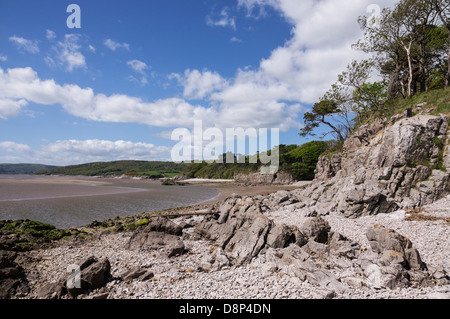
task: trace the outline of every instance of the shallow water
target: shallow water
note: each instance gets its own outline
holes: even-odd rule
[[[126,179],[78,177],[36,176],[14,175],[0,175],[0,220],[6,220],[29,219],[51,224],[59,228],[68,228],[86,225],[95,220],[102,220],[145,212],[192,205],[207,201],[217,196],[219,192],[213,188],[195,185],[181,186],[164,186],[158,181]]]

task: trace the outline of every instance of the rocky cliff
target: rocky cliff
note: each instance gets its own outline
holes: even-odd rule
[[[397,118],[389,122],[381,119],[361,127],[345,141],[342,152],[321,157],[316,168],[316,177],[312,185],[304,190],[295,191],[295,195],[299,201],[304,203],[319,214],[325,214],[330,211],[337,211],[348,217],[386,213],[405,208],[413,208],[429,204],[450,193],[450,157],[449,152],[450,136],[447,116],[418,115],[410,118]]]

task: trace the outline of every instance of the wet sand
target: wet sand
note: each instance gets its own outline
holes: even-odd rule
[[[20,176],[0,175],[0,220],[16,219],[29,219],[51,224],[59,228],[67,228],[83,226],[88,224],[95,220],[100,221],[113,218],[137,215],[142,213],[176,209],[187,212],[197,209],[205,209],[215,203],[220,202],[234,193],[243,196],[265,195],[281,190],[293,190],[296,186],[265,185],[247,186],[228,181],[221,182],[204,180],[191,182],[184,186],[162,186],[160,180],[139,179],[103,178],[76,176],[42,176],[24,175]]]

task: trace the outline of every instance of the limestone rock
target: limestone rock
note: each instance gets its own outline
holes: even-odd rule
[[[100,259],[100,260],[93,256],[92,256],[79,263],[81,272],[80,275],[80,280],[79,284],[75,282],[69,286],[66,285],[67,291],[69,295],[75,298],[79,295],[88,291],[89,290],[93,290],[102,287],[105,282],[109,277],[111,268],[108,258]]]
[[[427,115],[418,115],[411,118],[403,118],[393,123],[387,123],[380,119],[371,124],[363,125],[345,141],[342,152],[331,156],[327,155],[320,157],[316,169],[315,179],[309,187],[295,192],[297,199],[311,209],[323,215],[323,209],[319,210],[319,206],[342,213],[346,217],[355,218],[360,216],[389,213],[399,209],[413,208],[431,203],[450,193],[450,168],[445,171],[437,169],[440,165],[447,168],[449,164],[449,147],[448,118],[444,115],[437,116]]]
[[[168,249],[168,253],[167,255],[170,259],[170,257],[179,256],[185,253],[185,246],[183,242],[184,241],[178,240],[169,245]]]
[[[169,245],[179,241],[179,236],[181,236],[183,231],[182,227],[176,224],[167,218],[163,217],[156,217],[151,219],[149,223],[145,228],[134,233],[131,237],[128,243],[126,248],[131,249],[142,249],[144,250],[155,249],[165,245]]]

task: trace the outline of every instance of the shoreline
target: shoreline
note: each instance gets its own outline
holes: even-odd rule
[[[10,175],[0,175],[0,186],[7,183],[18,184],[18,185],[29,184],[34,187],[47,183],[53,187],[66,186],[87,186],[92,187],[92,190],[97,190],[97,187],[103,190],[107,187],[111,187],[107,192],[83,194],[70,194],[50,196],[38,196],[30,198],[16,199],[9,200],[0,198],[0,203],[31,202],[34,200],[51,200],[78,199],[127,194],[131,194],[146,191],[146,188],[127,187],[127,183],[137,183],[133,186],[139,186],[139,184],[161,184],[161,179],[151,179],[111,177],[78,176],[50,175],[43,176],[39,175],[12,175],[18,179],[12,179],[8,177]],[[116,217],[95,218],[90,222],[83,223],[76,226],[58,227],[55,223],[43,221],[43,223],[55,226],[60,230],[81,229],[87,230],[92,222],[107,222],[113,219],[117,221],[123,220],[127,221],[148,215],[177,213],[184,214],[201,210],[210,209],[218,203],[235,194],[242,196],[268,195],[276,192],[280,190],[291,190],[298,189],[300,185],[244,185],[231,180],[189,179],[184,186],[163,186],[166,187],[176,187],[179,192],[183,187],[196,186],[205,187],[216,190],[218,194],[208,199],[192,204],[186,204],[176,207],[146,211],[137,211]],[[33,221],[36,219],[19,216],[16,218],[3,218],[2,221],[13,220],[11,221],[29,220]]]

